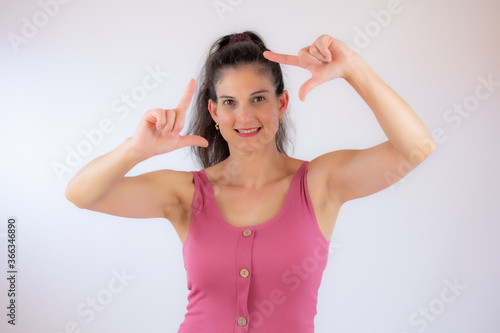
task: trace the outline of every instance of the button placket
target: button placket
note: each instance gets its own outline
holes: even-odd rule
[[[236,332],[240,333],[244,333],[248,332],[249,324],[248,297],[252,275],[251,267],[252,259],[252,250],[255,231],[253,228],[248,228],[239,231],[238,242],[236,254],[236,274],[238,274],[237,279],[237,309]]]

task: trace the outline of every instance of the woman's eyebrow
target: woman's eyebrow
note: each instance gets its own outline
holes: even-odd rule
[[[256,91],[250,94],[250,96],[251,96],[261,93],[267,93],[270,91],[268,90],[258,90],[260,91]],[[223,96],[219,96],[219,98],[234,98],[233,96],[221,95]]]
[[[253,93],[249,95],[251,96],[261,93],[266,93],[270,91],[267,90],[261,90],[259,91],[253,92]]]

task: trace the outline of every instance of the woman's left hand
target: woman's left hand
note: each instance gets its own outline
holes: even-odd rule
[[[300,50],[297,56],[280,54],[269,51],[264,52],[264,57],[271,61],[300,67],[307,69],[312,73],[312,77],[302,85],[299,91],[299,97],[303,102],[307,94],[314,88],[323,83],[340,77],[346,79],[354,67],[360,56],[355,52],[346,44],[328,35],[322,35],[311,45]]]

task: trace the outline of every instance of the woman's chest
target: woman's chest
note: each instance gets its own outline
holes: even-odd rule
[[[220,213],[226,222],[237,227],[256,225],[262,224],[272,219],[279,214],[286,202],[288,189],[286,185],[280,184],[268,187],[264,189],[252,190],[233,188],[229,187],[221,189],[215,193],[215,197],[218,209]]]

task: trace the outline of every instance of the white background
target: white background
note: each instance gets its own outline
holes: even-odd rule
[[[34,0],[11,1],[1,0],[0,11],[0,259],[0,331],[5,332],[123,332],[176,332],[184,317],[188,294],[182,258],[182,245],[169,221],[158,219],[127,219],[79,209],[64,198],[65,185],[78,170],[93,159],[112,150],[133,133],[143,113],[152,108],[174,108],[191,77],[197,78],[209,47],[219,36],[251,29],[261,34],[272,51],[295,54],[322,34],[331,35],[355,47],[373,69],[406,100],[433,133],[441,131],[433,154],[407,177],[389,189],[343,205],[332,238],[332,250],[319,292],[316,332],[382,332],[386,333],[443,332],[499,332],[500,282],[499,167],[500,45],[498,41],[500,4],[497,0],[463,1],[400,0],[399,4],[387,0],[317,1],[222,0],[162,1],[78,1],[44,6]],[[296,127],[294,157],[308,160],[335,149],[365,149],[387,139],[370,110],[345,81],[337,79],[313,90],[304,103],[298,99],[298,88],[310,75],[304,70],[286,67],[286,87],[291,93],[290,115]],[[7,219],[14,215],[18,220],[16,327],[7,324]],[[147,160],[131,170],[130,175],[164,168],[199,170],[187,149]],[[169,74],[125,115],[115,112],[122,94],[139,93],[148,67]],[[84,132],[96,129],[105,118],[114,129],[92,144],[81,159],[58,175],[53,165],[67,165],[68,149],[86,148]],[[97,297],[105,304],[92,317],[89,302]],[[480,77],[497,82],[490,92],[481,84]],[[131,278],[122,285],[113,275],[124,272]],[[462,116],[452,109],[466,103],[470,110]],[[391,7],[390,18],[376,13]],[[214,4],[226,4],[226,11],[217,11]],[[483,93],[483,100],[475,98],[476,88]],[[455,283],[463,287],[454,291],[448,286]]]

